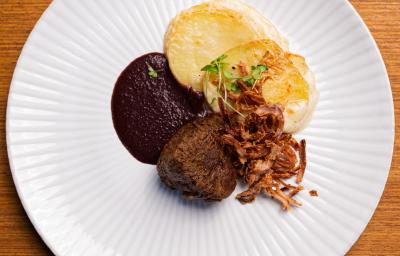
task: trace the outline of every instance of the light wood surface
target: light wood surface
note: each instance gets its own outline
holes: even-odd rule
[[[35,23],[51,1],[47,0],[0,0],[0,131],[0,249],[0,255],[52,255],[50,251],[42,241],[32,226],[23,209],[15,190],[8,164],[5,137],[5,117],[7,98],[10,82],[14,68],[22,47]],[[400,255],[400,139],[397,135],[392,166],[387,185],[379,206],[367,228],[358,241],[350,251],[348,255]],[[353,0],[352,3],[364,19],[375,38],[381,50],[390,76],[396,111],[396,119],[400,119],[400,0]],[[399,123],[396,123],[396,131],[400,130]]]

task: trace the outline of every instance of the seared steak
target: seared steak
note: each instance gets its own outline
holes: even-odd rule
[[[236,184],[236,171],[232,164],[229,155],[225,153],[224,147],[220,142],[220,130],[223,126],[223,119],[217,114],[213,114],[207,117],[198,119],[182,127],[163,148],[157,166],[158,173],[162,181],[171,188],[181,190],[183,195],[208,200],[221,200],[229,196],[235,188]]]

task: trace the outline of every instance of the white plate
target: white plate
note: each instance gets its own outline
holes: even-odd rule
[[[306,56],[317,77],[321,98],[312,123],[299,137],[308,139],[308,162],[304,183],[307,188],[319,190],[319,198],[311,198],[306,191],[298,197],[305,205],[288,213],[281,211],[278,204],[266,198],[260,198],[251,205],[243,206],[233,197],[209,207],[202,203],[184,202],[160,183],[154,167],[137,162],[122,145],[113,129],[110,107],[110,98],[116,78],[129,62],[147,52],[162,51],[163,34],[170,19],[180,10],[194,4],[198,0],[84,0],[56,0],[50,6],[38,23],[27,41],[16,68],[9,96],[7,116],[7,142],[11,168],[18,193],[33,224],[52,251],[59,255],[186,255],[194,256],[239,255],[340,255],[348,251],[367,225],[381,196],[387,177],[391,161],[394,135],[394,120],[392,96],[386,70],[379,52],[367,28],[350,4],[344,0],[253,0],[248,2],[269,17],[290,40],[292,50]]]

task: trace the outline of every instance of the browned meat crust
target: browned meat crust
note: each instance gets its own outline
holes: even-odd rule
[[[229,196],[235,188],[236,184],[236,171],[230,159],[230,155],[225,153],[224,146],[220,143],[221,129],[223,126],[223,121],[221,116],[217,114],[213,114],[205,118],[198,119],[193,122],[186,125],[179,130],[166,145],[162,151],[157,167],[158,173],[161,179],[167,186],[182,191],[185,196],[205,199],[206,200],[221,200]]]

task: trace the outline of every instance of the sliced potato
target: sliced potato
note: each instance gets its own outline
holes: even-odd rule
[[[276,42],[283,50],[288,51],[288,43],[287,39],[282,36],[273,23],[269,20],[261,13],[243,1],[241,0],[212,0],[199,6],[205,6],[222,7],[231,9],[242,13],[249,21],[254,24],[254,26],[260,35],[260,39],[270,39]]]
[[[265,18],[261,19],[262,15],[257,12],[250,7],[237,0],[231,1],[221,0],[204,3],[200,5],[196,6],[182,12],[172,20],[165,35],[164,50],[169,61],[170,68],[174,75],[180,83],[186,86],[191,87],[198,91],[202,91],[202,82],[203,72],[201,72],[201,68],[206,65],[226,51],[233,47],[246,42],[258,39],[262,39],[271,37],[281,41],[279,34],[273,25],[269,22]]]
[[[267,102],[278,103],[285,105],[289,102],[302,100],[307,101],[308,99],[308,84],[299,71],[281,48],[272,40],[258,40],[242,44],[224,53],[228,56],[224,61],[229,64],[226,68],[235,76],[239,76],[238,69],[232,69],[242,61],[246,66],[249,71],[253,65],[263,64],[268,67],[267,73],[270,79],[267,79],[263,85],[263,95]]]
[[[306,63],[303,57],[297,55],[286,53],[272,40],[257,40],[251,42],[245,43],[229,50],[224,54],[228,57],[223,61],[229,64],[224,67],[224,72],[230,72],[233,77],[240,77],[240,73],[236,67],[241,62],[245,64],[248,70],[259,64],[266,65],[269,69],[263,74],[268,77],[262,85],[262,94],[266,101],[272,103],[279,103],[285,107],[285,132],[296,132],[303,128],[308,122],[314,109],[317,98],[318,92],[315,87],[315,80],[311,79],[313,76]],[[218,111],[218,107],[213,99],[217,96],[215,86],[210,83],[205,83],[206,98],[211,105],[214,111]],[[304,76],[308,76],[311,78],[306,80]],[[310,86],[308,82],[312,83]]]
[[[315,77],[314,75],[309,68],[304,57],[296,54],[290,53],[286,53],[287,58],[289,58],[297,69],[299,70],[301,74],[308,83],[310,85],[315,85],[316,81],[315,82]]]
[[[309,86],[309,94],[308,105],[305,113],[302,118],[298,117],[291,117],[292,122],[290,122],[285,125],[288,132],[293,132],[298,131],[304,128],[309,124],[311,120],[317,104],[319,99],[319,92],[316,86],[316,79],[314,73],[310,69],[306,62],[305,58],[299,55],[294,54],[290,53],[286,53],[288,57],[299,71],[307,82]],[[292,103],[290,107],[293,109],[298,108],[300,103]],[[300,113],[298,111],[293,113]]]

